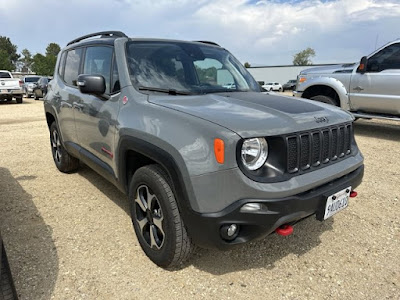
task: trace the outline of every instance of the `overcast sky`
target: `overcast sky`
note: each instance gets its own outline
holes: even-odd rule
[[[25,48],[34,53],[44,53],[47,45],[51,42],[57,42],[62,48],[72,39],[95,31],[112,30],[120,30],[132,37],[154,37],[193,40],[212,40],[231,51],[241,61],[256,65],[280,65],[291,64],[294,54],[308,47],[313,48],[316,52],[313,63],[354,62],[386,43],[400,37],[400,0],[266,0],[262,1],[248,0],[19,0],[0,0],[0,35],[9,37],[18,47],[18,52]]]

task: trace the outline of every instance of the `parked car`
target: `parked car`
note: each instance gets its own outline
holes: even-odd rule
[[[296,88],[297,80],[298,79],[292,79],[294,80],[290,80],[282,86],[283,90],[283,91],[288,90],[294,90]]]
[[[261,85],[263,86],[261,87],[267,91],[279,91],[279,92],[283,91],[282,85],[277,82],[270,82],[264,85]]]
[[[29,98],[34,95],[34,91],[33,89],[35,85],[40,78],[40,76],[38,76],[28,75],[23,78],[23,86],[24,92],[26,97]]]
[[[17,103],[22,103],[23,99],[23,81],[22,81],[18,78],[13,78],[13,75],[8,71],[4,70],[0,70],[0,101],[12,101],[13,96],[15,98]]]
[[[297,88],[294,94],[297,97],[310,99],[316,101],[330,104],[341,108],[351,112],[356,118],[377,118],[395,120],[400,121],[400,92],[397,85],[400,81],[400,38],[383,46],[368,56],[361,57],[360,63],[347,64],[307,69],[302,71],[298,77]]]
[[[222,86],[225,88],[230,89],[236,89],[236,87],[235,83],[229,83]]]
[[[337,108],[304,100],[294,101],[288,97],[260,94],[260,86],[236,58],[230,52],[214,43],[153,39],[130,38],[121,32],[108,31],[90,34],[71,41],[58,55],[54,76],[44,100],[45,113],[50,134],[50,145],[55,165],[62,172],[68,173],[78,169],[80,160],[109,180],[128,196],[132,221],[140,245],[147,256],[156,264],[163,267],[178,266],[189,257],[195,246],[224,249],[262,237],[274,232],[286,236],[293,231],[293,224],[311,215],[322,221],[347,207],[350,196],[356,196],[354,190],[361,182],[363,175],[363,158],[355,142],[352,128],[353,116]],[[227,82],[236,82],[235,91],[222,86]]]
[[[35,100],[39,100],[39,98],[43,98],[46,94],[47,92],[48,84],[51,79],[47,77],[41,77],[34,85],[33,90],[34,98]]]

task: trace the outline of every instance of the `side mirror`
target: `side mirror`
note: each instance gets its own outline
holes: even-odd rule
[[[367,66],[368,60],[366,56],[363,56],[360,61],[360,64],[357,70],[358,73],[364,74],[366,72],[367,68]]]
[[[104,95],[106,89],[106,85],[104,77],[100,75],[91,75],[81,74],[80,76],[79,74],[77,81],[77,85],[79,88],[80,92],[87,94]]]

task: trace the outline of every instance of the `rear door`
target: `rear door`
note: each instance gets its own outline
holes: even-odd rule
[[[354,72],[351,79],[349,94],[352,110],[356,111],[360,111],[396,115],[400,115],[400,92],[399,88],[400,82],[400,43],[396,43],[388,46],[374,54],[368,59],[367,72],[363,74]]]
[[[81,63],[83,52],[83,48],[79,48],[75,49],[72,49],[63,53],[61,59],[58,70],[57,80],[57,84],[54,85],[54,93],[53,97],[57,103],[58,113],[57,118],[60,131],[65,145],[70,153],[71,151],[76,157],[79,153],[77,145],[78,141],[76,132],[73,107],[73,103],[79,100],[80,95],[76,83]]]
[[[119,109],[119,80],[117,67],[114,58],[114,47],[103,45],[98,46],[90,46],[86,48],[82,68],[82,74],[92,74],[101,75],[105,78],[106,84],[106,90],[105,95],[109,98],[86,94],[79,93],[79,99],[74,104],[75,119],[79,143],[82,148],[80,156],[96,164],[93,168],[101,168],[112,175],[115,167],[114,152],[115,147],[114,142],[117,124],[116,121]]]

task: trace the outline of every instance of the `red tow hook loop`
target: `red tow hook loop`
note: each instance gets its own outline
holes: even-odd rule
[[[357,197],[358,193],[355,191],[351,191],[350,194],[351,199],[352,198]]]
[[[276,233],[282,236],[287,236],[292,234],[293,232],[293,227],[290,225],[286,225],[288,224],[284,225],[283,225],[279,227],[275,230]]]

